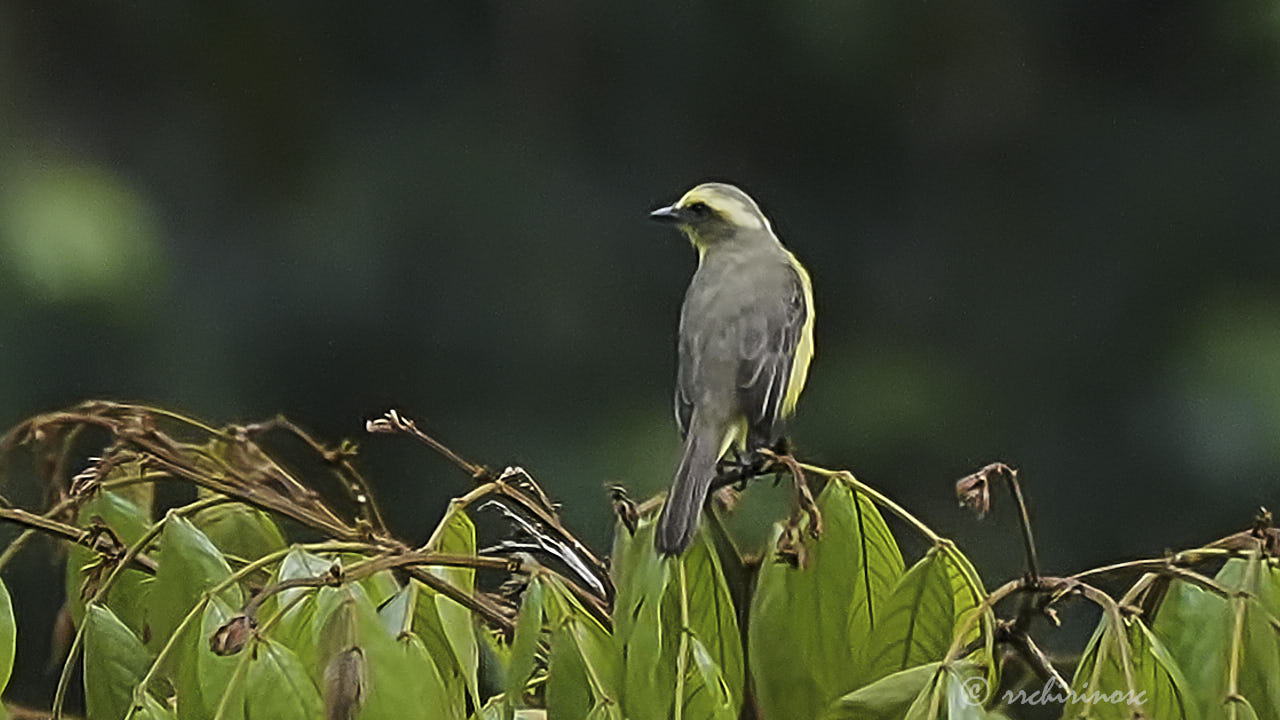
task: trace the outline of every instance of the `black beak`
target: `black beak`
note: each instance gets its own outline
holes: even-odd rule
[[[682,210],[673,205],[656,209],[649,214],[649,217],[654,220],[667,223],[674,223],[683,221],[685,218]]]

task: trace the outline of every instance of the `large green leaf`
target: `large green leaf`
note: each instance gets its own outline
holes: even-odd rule
[[[147,620],[150,631],[149,645],[158,649],[166,643],[181,621],[196,604],[204,593],[228,578],[231,573],[229,565],[211,541],[187,519],[175,515],[167,518],[160,539],[161,556],[150,598]],[[219,598],[237,608],[243,601],[241,589],[233,584],[220,591]]]
[[[297,656],[284,645],[269,639],[253,642],[253,647],[244,650],[255,654],[248,668],[244,699],[244,716],[246,720],[316,720],[324,715],[324,706],[318,691]]]
[[[924,685],[908,706],[904,715],[885,715],[878,712],[868,715],[868,720],[885,717],[915,720],[1005,720],[1003,715],[987,711],[984,706],[990,699],[991,689],[984,669],[968,661],[960,661],[943,666],[935,662],[898,674],[904,681],[909,674],[914,676],[912,680],[925,680]],[[845,715],[851,718],[857,715]]]
[[[625,715],[632,720],[664,720],[670,715],[674,700],[675,674],[674,652],[665,652],[679,636],[678,618],[664,617],[663,602],[672,564],[663,561],[654,550],[654,517],[650,515],[640,519],[634,536],[621,527],[615,532],[612,568],[616,592],[613,616],[616,655],[620,660],[620,698]]]
[[[1101,720],[1129,720],[1138,712],[1145,713],[1144,717],[1172,720],[1200,718],[1199,710],[1190,694],[1190,687],[1177,664],[1157,637],[1137,618],[1126,618],[1118,629],[1108,615],[1104,615],[1079,664],[1072,682],[1072,695],[1064,711],[1064,718],[1087,718]]]
[[[589,671],[581,650],[574,639],[572,627],[567,624],[552,632],[551,647],[548,662],[548,673],[545,698],[549,716],[566,718],[587,717],[595,703],[587,675]]]
[[[1274,679],[1280,676],[1280,637],[1270,620],[1280,615],[1272,609],[1280,597],[1280,572],[1258,556],[1247,559],[1234,559],[1227,562],[1215,579],[1229,589],[1251,594],[1231,601],[1183,580],[1174,580],[1159,608],[1152,629],[1185,674],[1200,712],[1206,719],[1221,716],[1235,704],[1237,713],[1250,704],[1261,720],[1280,720],[1280,684]],[[1240,643],[1236,650],[1238,699],[1228,701],[1228,686],[1237,612],[1241,613]]]
[[[278,526],[269,514],[243,503],[228,502],[204,509],[193,515],[192,522],[225,555],[246,560],[253,560],[286,547],[286,541]]]
[[[133,706],[127,716],[127,720],[171,720],[174,716],[167,706],[166,706],[149,694],[144,697],[143,704]]]
[[[670,579],[663,609],[672,617],[679,619],[681,610],[680,593],[684,593],[688,616],[685,631],[690,632],[718,669],[728,690],[728,697],[735,716],[742,705],[745,687],[743,648],[735,607],[708,529],[700,528],[694,542],[679,559],[684,571],[683,581],[679,576]],[[678,634],[671,637],[678,642]]]
[[[621,707],[629,718],[664,718],[670,715],[676,702],[676,673],[682,633],[687,632],[705,656],[701,665],[694,661],[690,643],[685,643],[686,691],[692,683],[703,683],[701,672],[712,673],[715,679],[708,688],[715,694],[724,689],[729,710],[735,717],[742,703],[744,683],[743,654],[735,608],[707,528],[701,528],[690,548],[679,558],[664,559],[656,552],[653,540],[655,518],[650,515],[640,519],[634,535],[621,527],[616,533],[613,566],[617,595],[614,612],[616,653],[622,660]],[[680,701],[686,705],[692,700],[705,705],[707,695],[687,693]],[[709,706],[698,709],[685,707],[686,715],[693,718]]]
[[[690,718],[705,718],[709,720],[736,720],[740,703],[735,700],[735,691],[731,689],[724,679],[720,668],[708,650],[696,636],[689,636],[688,641],[688,650],[689,654],[683,701],[683,716]]]
[[[1280,720],[1280,631],[1276,623],[1280,622],[1280,571],[1274,565],[1275,561],[1255,553],[1248,558],[1228,561],[1215,578],[1221,585],[1248,592],[1250,596],[1232,601],[1232,619],[1236,610],[1241,613],[1242,630],[1239,649],[1239,694],[1248,700],[1260,720]]]
[[[618,691],[618,661],[612,639],[595,620],[583,614],[575,613],[560,620],[553,630],[546,691],[546,703],[549,716],[555,718],[589,717],[601,707],[611,707],[621,713]]]
[[[11,675],[16,647],[16,625],[13,612],[11,598],[5,584],[0,579],[0,693],[6,688]]]
[[[199,624],[192,628],[182,640],[182,653],[177,675],[177,707],[179,720],[209,720],[214,717],[221,699],[230,683],[240,659],[240,655],[222,656],[214,654],[210,647],[210,639],[237,611],[219,597],[214,597],[204,607]],[[229,708],[230,713],[224,715],[225,720],[233,720],[242,716],[242,702]]]
[[[125,716],[133,705],[133,691],[150,665],[151,656],[138,638],[109,608],[94,604],[87,607],[84,646],[84,681],[86,712],[89,720],[116,720]]]
[[[293,650],[305,667],[317,678],[322,674],[322,662],[317,656],[317,639],[325,617],[317,618],[317,596],[324,591],[332,592],[333,588],[289,588],[279,592],[275,598],[280,614],[270,631],[270,636]],[[294,548],[282,561],[275,577],[276,582],[297,578],[321,576],[331,566],[332,561]]]
[[[931,682],[938,669],[938,663],[934,662],[893,673],[840,698],[828,710],[823,720],[900,720],[923,688]]]
[[[410,632],[391,634],[360,584],[348,584],[334,591],[339,603],[329,614],[322,632],[334,636],[335,644],[331,644],[323,637],[317,645],[325,649],[325,664],[329,663],[340,653],[354,647],[363,655],[366,668],[364,678],[366,685],[363,702],[356,716],[362,720],[374,720],[446,718],[461,720],[462,714],[451,715],[443,682],[422,642]],[[326,603],[321,601],[318,614],[323,614]]]
[[[446,690],[446,702],[452,714],[459,715],[464,714],[468,689],[466,672],[463,668],[445,630],[437,609],[436,593],[417,580],[411,580],[405,591],[413,593],[413,609],[412,630],[421,640],[436,666]]]
[[[955,621],[953,587],[948,570],[949,561],[945,553],[933,548],[899,579],[865,645],[866,653],[864,662],[868,675],[859,685],[874,681],[893,673],[942,659],[950,645]]]
[[[142,505],[134,495],[122,492],[99,492],[81,506],[77,516],[77,526],[88,527],[98,520],[107,527],[126,545],[134,543],[145,534],[151,525],[150,510]],[[127,567],[121,574],[111,589],[105,604],[131,629],[138,635],[145,635],[146,615],[152,577],[138,570]],[[73,543],[68,550],[65,578],[66,600],[73,622],[78,626],[84,617],[85,598],[81,592],[87,577],[88,567],[99,561],[99,555],[91,550]],[[105,579],[104,572],[99,579]]]
[[[436,623],[445,635],[467,687],[477,705],[479,705],[478,666],[479,662],[479,650],[471,611],[453,600],[432,590],[428,590],[419,597],[419,603],[432,603],[438,618]],[[475,527],[462,506],[455,501],[426,544],[426,550],[450,554],[472,556],[476,554]],[[475,569],[466,567],[434,567],[430,572],[465,592],[475,592]],[[424,623],[432,624],[431,618],[423,618]],[[423,633],[424,642],[428,642],[427,634]]]
[[[796,568],[767,559],[761,567],[752,604],[749,643],[756,694],[765,720],[817,717],[837,698],[852,691],[869,673],[858,649],[868,642],[876,625],[880,623],[891,593],[903,571],[902,557],[878,510],[868,499],[857,494],[847,485],[836,480],[830,481],[817,500],[826,526],[822,539],[810,542],[808,567]],[[770,548],[778,539],[782,529],[778,524],[771,535]]]
[[[512,643],[505,688],[505,697],[513,708],[522,706],[525,687],[535,668],[536,656],[543,625],[543,608],[544,586],[538,577],[531,580],[523,595]]]

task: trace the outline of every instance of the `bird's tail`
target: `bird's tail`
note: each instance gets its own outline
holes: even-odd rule
[[[659,552],[668,556],[681,554],[689,545],[697,526],[701,510],[715,475],[721,440],[710,429],[700,425],[695,418],[686,436],[682,458],[658,521],[655,543]]]

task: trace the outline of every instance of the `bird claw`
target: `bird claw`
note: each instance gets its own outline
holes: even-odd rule
[[[823,525],[821,513],[809,488],[799,462],[789,453],[780,453],[769,450],[759,450],[759,454],[768,460],[769,464],[784,466],[792,478],[795,490],[796,508],[786,526],[794,531],[794,538],[789,538],[785,531],[779,542],[779,553],[792,552],[791,546],[799,543],[800,528],[804,525],[803,520],[807,519],[807,534],[815,540],[820,538],[823,532]]]

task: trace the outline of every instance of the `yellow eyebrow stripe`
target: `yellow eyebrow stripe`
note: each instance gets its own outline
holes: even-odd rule
[[[677,203],[677,207],[684,208],[701,201],[723,218],[726,222],[739,227],[751,229],[766,229],[767,223],[753,209],[738,199],[712,192],[707,192],[701,188],[695,188],[684,195]]]

